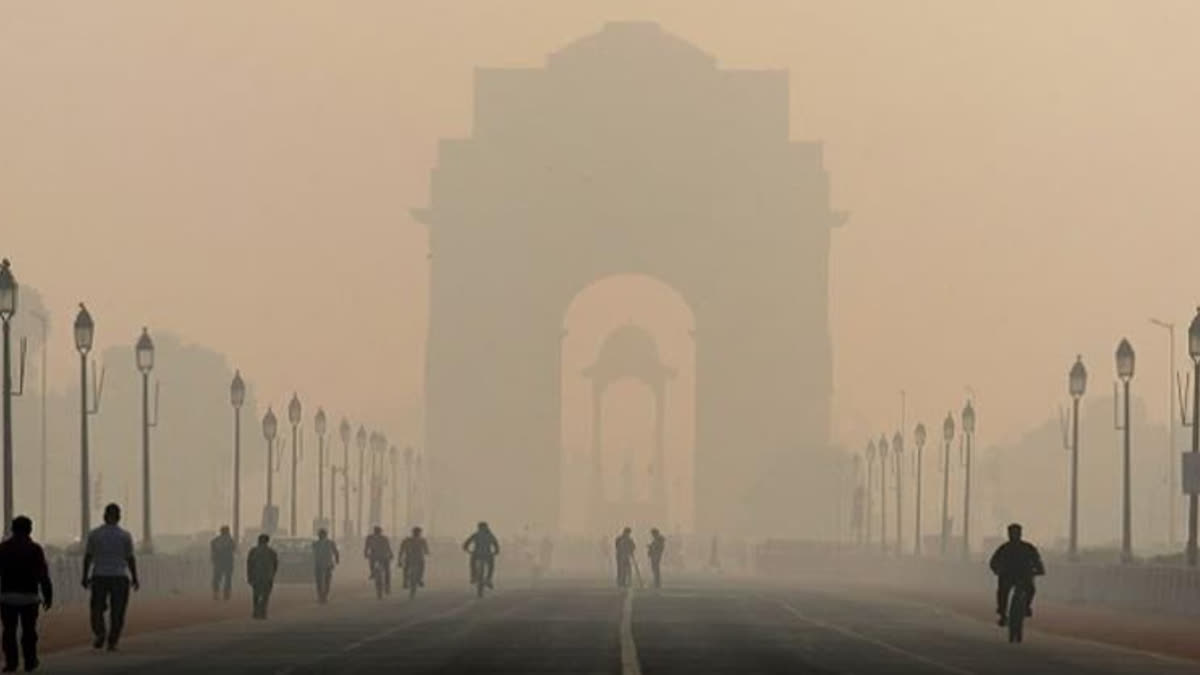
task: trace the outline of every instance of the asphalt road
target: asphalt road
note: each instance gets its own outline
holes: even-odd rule
[[[629,595],[596,584],[556,582],[540,588],[503,588],[481,600],[462,590],[432,590],[412,601],[399,597],[378,601],[364,593],[340,594],[329,606],[308,606],[279,613],[267,621],[237,620],[132,637],[114,654],[81,649],[50,654],[44,658],[45,673],[123,673],[183,675],[191,673],[554,673],[652,675],[671,673],[803,673],[1009,675],[1013,673],[1200,674],[1200,663],[1038,633],[1034,618],[1021,645],[1009,645],[999,627],[922,604],[871,597],[860,591],[813,588],[735,587],[701,583]]]

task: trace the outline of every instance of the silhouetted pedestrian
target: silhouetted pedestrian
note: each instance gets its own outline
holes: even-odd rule
[[[38,634],[36,629],[40,603],[47,611],[52,606],[53,590],[43,549],[31,539],[32,521],[23,515],[12,520],[10,538],[0,544],[0,622],[3,626],[4,673],[16,671],[19,662],[17,635],[18,623],[21,630],[20,648],[27,673],[36,670],[39,664],[37,653]]]
[[[82,574],[82,586],[91,591],[90,606],[91,626],[94,636],[93,647],[99,649],[107,645],[108,651],[115,651],[123,628],[131,587],[135,592],[139,587],[138,574],[132,537],[129,533],[118,525],[121,517],[121,509],[116,503],[110,503],[105,507],[104,516],[105,524],[92,530],[87,537]],[[109,612],[107,627],[105,612]]]
[[[268,605],[279,563],[277,554],[269,545],[270,536],[266,534],[260,534],[257,540],[257,545],[248,552],[247,559],[247,580],[252,589],[252,617],[258,619],[266,619]]]
[[[621,535],[615,539],[615,547],[617,574],[617,586],[625,589],[631,585],[633,557],[636,545],[631,535],[631,528],[625,527]]]
[[[652,539],[648,547],[648,555],[651,565],[654,581],[655,588],[661,588],[661,563],[665,552],[666,544],[666,539],[657,528],[651,528]]]
[[[318,601],[326,604],[329,595],[334,567],[340,562],[340,555],[335,543],[329,539],[327,531],[323,528],[318,530],[318,538],[313,544],[315,578]]]
[[[210,541],[211,562],[213,567],[212,588],[214,601],[219,598],[219,593],[223,591],[223,598],[229,601],[231,594],[232,578],[236,545],[228,526],[221,526],[219,535]]]
[[[493,588],[493,580],[495,565],[495,558],[500,552],[500,546],[497,539],[490,529],[488,523],[480,521],[477,526],[477,530],[464,541],[462,548],[470,554],[469,561],[470,583],[475,584],[482,573],[482,580],[487,588]]]

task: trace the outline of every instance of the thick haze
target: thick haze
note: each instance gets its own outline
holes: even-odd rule
[[[711,2],[335,2],[7,2],[0,13],[0,246],[21,281],[38,288],[54,317],[50,377],[60,390],[76,375],[68,325],[77,301],[86,300],[97,320],[97,351],[133,342],[144,323],[226,354],[278,408],[294,388],[334,413],[390,422],[395,433],[419,439],[427,287],[427,232],[407,211],[425,204],[438,139],[469,136],[475,66],[541,67],[547,54],[615,19],[652,20],[717,57],[721,67],[790,70],[792,137],[824,142],[834,207],[851,213],[847,226],[833,233],[834,438],[854,448],[899,421],[899,389],[908,390],[909,418],[932,421],[961,406],[968,384],[977,392],[982,443],[1016,437],[1045,421],[1065,395],[1066,371],[1078,351],[1091,367],[1093,392],[1108,391],[1115,342],[1127,334],[1139,352],[1138,389],[1153,420],[1164,417],[1166,335],[1146,321],[1153,315],[1185,325],[1198,298],[1191,266],[1200,243],[1200,207],[1193,184],[1200,171],[1200,6],[1192,2]]]

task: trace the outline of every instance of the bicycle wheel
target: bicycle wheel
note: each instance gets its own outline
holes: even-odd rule
[[[1024,589],[1017,587],[1014,588],[1011,596],[1008,614],[1009,640],[1010,643],[1019,643],[1023,641],[1023,623],[1025,618],[1027,601]]]

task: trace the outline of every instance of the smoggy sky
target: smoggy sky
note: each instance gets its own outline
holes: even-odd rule
[[[543,65],[546,55],[614,20],[651,20],[716,56],[722,67],[790,70],[792,137],[825,142],[835,207],[852,214],[832,245],[831,314],[835,345],[835,435],[853,447],[899,421],[899,390],[908,391],[909,419],[935,420],[962,405],[968,384],[977,393],[981,435],[995,441],[1042,421],[1065,396],[1065,372],[1078,351],[1091,367],[1093,393],[1109,391],[1114,345],[1125,334],[1139,351],[1138,386],[1156,416],[1165,415],[1166,333],[1146,322],[1152,315],[1179,322],[1181,363],[1184,331],[1200,295],[1192,262],[1200,245],[1200,41],[1200,2],[972,1],[683,2],[377,1],[142,2],[8,2],[0,10],[0,253],[12,258],[19,279],[41,290],[58,323],[52,342],[52,377],[61,384],[75,372],[68,325],[76,302],[86,299],[97,320],[97,348],[134,341],[143,323],[222,351],[278,405],[294,388],[334,413],[387,421],[399,434],[417,434],[426,318],[427,234],[407,210],[425,204],[438,139],[470,134],[473,67]]]

